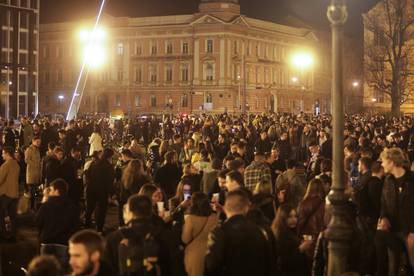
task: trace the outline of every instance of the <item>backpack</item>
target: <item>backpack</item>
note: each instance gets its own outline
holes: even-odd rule
[[[130,229],[125,228],[120,230],[123,237],[118,246],[118,251],[119,271],[121,276],[161,275],[160,272],[158,254],[160,246],[159,245],[155,238],[156,233],[153,230],[144,234],[146,236],[134,234]]]

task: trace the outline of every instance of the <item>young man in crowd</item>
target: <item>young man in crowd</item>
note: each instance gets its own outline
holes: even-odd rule
[[[68,191],[68,185],[64,179],[55,179],[50,185],[50,190],[45,200],[46,200],[41,206],[36,215],[36,224],[39,230],[39,240],[41,244],[53,244],[66,245],[71,235],[79,229],[80,225],[80,213],[79,209],[67,195]]]
[[[385,173],[389,174],[385,180],[382,194],[381,211],[379,225],[379,229],[388,233],[388,238],[390,242],[388,246],[389,271],[391,275],[398,275],[398,271],[400,267],[399,258],[404,247],[408,255],[408,268],[413,274],[414,264],[414,217],[412,213],[414,209],[414,174],[406,169],[408,165],[404,152],[399,148],[391,148],[383,151],[380,156]]]
[[[33,136],[31,145],[25,150],[25,161],[27,166],[26,169],[26,180],[27,190],[30,196],[31,206],[32,210],[36,209],[35,208],[35,194],[37,190],[41,180],[41,160],[40,149],[41,141],[39,136]]]
[[[156,275],[156,271],[160,271],[162,275],[169,275],[168,258],[168,247],[163,238],[163,225],[156,224],[153,217],[152,202],[147,196],[139,195],[132,195],[124,206],[124,220],[127,225],[110,234],[107,238],[105,253],[105,259],[118,274],[125,275],[128,270],[127,264],[128,260],[123,258],[122,254],[130,248],[134,248],[142,251],[145,257],[129,260],[134,263],[141,264],[146,263],[146,265],[142,266],[135,271],[128,271],[137,275]],[[143,241],[148,241],[151,239],[152,242],[147,244],[152,244],[153,248],[143,248]],[[120,243],[124,247],[120,249]]]
[[[260,152],[256,152],[255,155],[254,161],[245,169],[244,174],[244,182],[246,188],[253,192],[258,184],[267,184],[272,185],[272,179],[270,169],[266,162],[266,158],[264,153]]]
[[[69,275],[76,276],[103,276],[116,275],[116,273],[112,270],[110,266],[103,261],[104,247],[104,240],[99,233],[91,230],[83,230],[78,232],[71,237],[69,241],[69,250],[70,260],[69,262],[73,272]]]
[[[264,275],[273,275],[272,267],[272,262],[277,261],[272,258],[273,255],[269,239],[262,229],[247,220],[245,216],[249,209],[250,202],[247,194],[241,190],[237,190],[228,193],[226,199],[224,207],[224,211],[227,217],[227,220],[210,233],[207,252],[205,261],[206,269],[206,275]]]
[[[19,194],[19,178],[20,168],[18,163],[14,158],[14,152],[13,148],[9,147],[4,147],[2,151],[2,157],[5,162],[1,165],[0,170],[0,210],[1,214],[0,216],[1,234],[2,238],[5,238],[11,240],[15,240],[17,231],[16,227],[17,205]]]

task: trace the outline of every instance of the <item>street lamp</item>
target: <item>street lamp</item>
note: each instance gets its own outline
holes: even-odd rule
[[[359,82],[358,81],[354,81],[352,85],[353,85],[354,88],[359,87]]]
[[[329,242],[328,247],[329,254],[328,263],[328,276],[335,276],[344,274],[348,268],[350,247],[352,242],[353,229],[349,221],[349,209],[348,198],[345,194],[345,175],[343,163],[344,161],[344,135],[343,76],[343,54],[344,38],[343,29],[348,16],[345,0],[332,0],[327,10],[327,16],[331,24],[332,34],[332,100],[333,114],[332,118],[333,148],[333,170],[331,191],[328,198],[332,206],[332,218],[325,233]]]
[[[296,52],[292,57],[292,64],[293,64],[295,68],[300,68],[298,69],[304,70],[310,68],[314,63],[314,58],[312,54],[308,52]]]
[[[62,103],[64,99],[64,95],[58,95],[58,101],[59,105],[58,103],[59,111],[61,111]]]
[[[79,39],[81,43],[82,50],[83,56],[83,60],[88,67],[93,68],[97,68],[102,66],[106,61],[107,56],[106,51],[105,45],[106,33],[103,28],[97,28],[96,30],[92,30],[84,29],[80,30],[79,35]]]
[[[307,51],[301,51],[297,52],[292,55],[291,62],[292,66],[300,71],[301,82],[302,86],[301,111],[305,111],[304,99],[302,98],[304,97],[303,93],[306,88],[307,83],[306,83],[304,75],[304,71],[312,67],[314,63],[314,59],[313,54]],[[299,82],[299,78],[295,76],[295,77],[292,78],[292,82],[295,84]]]

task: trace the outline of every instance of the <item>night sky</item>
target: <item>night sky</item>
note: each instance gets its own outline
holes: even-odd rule
[[[328,28],[329,24],[326,18],[326,6],[330,0],[240,0],[242,10],[242,14],[255,18],[267,20],[275,22],[282,22],[283,18],[289,15],[297,17],[313,27],[324,29]],[[199,0],[107,0],[107,4],[105,12],[115,16],[149,16],[183,14],[190,14],[197,11]],[[41,23],[58,22],[70,20],[76,20],[87,17],[92,17],[96,14],[100,0],[41,0]],[[375,4],[379,0],[348,0],[349,19],[346,27],[346,31],[349,35],[358,36],[362,34],[361,14],[366,11]]]

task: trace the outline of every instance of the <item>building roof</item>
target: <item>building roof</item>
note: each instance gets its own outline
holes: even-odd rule
[[[253,18],[242,15],[238,16],[228,23],[210,14],[199,15],[201,14],[173,15],[169,16],[133,17],[115,17],[108,14],[104,14],[102,21],[104,25],[121,28],[124,27],[152,27],[175,26],[188,26],[206,23],[215,23],[233,25],[237,24],[261,31],[273,32],[286,35],[293,35],[301,37],[306,37],[313,40],[317,40],[316,36],[311,28],[289,26]],[[64,23],[55,23],[41,24],[40,27],[41,32],[45,32],[66,31],[75,29],[82,23],[74,22],[68,22]],[[88,19],[84,22],[87,23]]]

